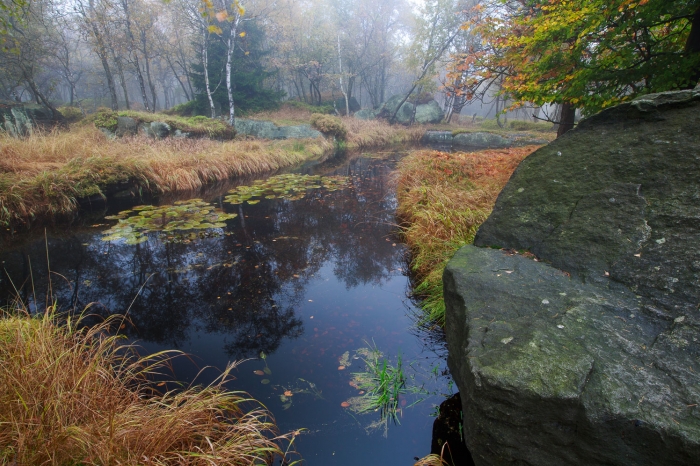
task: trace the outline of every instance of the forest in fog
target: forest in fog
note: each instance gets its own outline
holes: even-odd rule
[[[230,75],[237,110],[250,111],[265,109],[281,99],[296,99],[316,106],[345,95],[357,105],[376,108],[391,94],[405,91],[427,69],[430,78],[421,84],[423,92],[436,92],[441,84],[436,72],[443,69],[452,49],[463,48],[470,35],[461,28],[473,0],[432,0],[418,3],[401,0],[254,0],[232,3],[210,0],[33,0],[17,8],[15,18],[5,12],[7,32],[1,58],[0,99],[79,106],[90,112],[98,107],[160,111],[191,100],[196,114],[228,113],[226,77]]]
[[[700,3],[696,0],[541,1],[531,0],[244,0],[2,0],[0,7],[0,99],[52,106],[68,105],[89,113],[101,106],[117,110],[162,111],[178,105],[177,114],[229,117],[274,108],[280,101],[293,100],[316,106],[327,105],[340,114],[379,106],[394,94],[404,94],[415,102],[434,98],[443,105],[447,121],[470,101],[476,101],[489,112],[520,108],[535,110],[545,104],[558,104],[561,118],[573,120],[575,110],[590,113],[641,94],[695,86],[700,76]]]

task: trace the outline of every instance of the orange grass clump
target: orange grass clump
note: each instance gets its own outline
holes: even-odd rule
[[[224,386],[235,364],[230,365],[213,384],[162,392],[163,383],[154,381],[153,375],[161,373],[175,352],[166,352],[139,358],[133,347],[119,343],[119,337],[110,334],[110,327],[121,324],[123,318],[115,316],[92,328],[83,327],[79,319],[60,324],[51,309],[42,318],[5,314],[0,317],[0,460],[3,464],[102,465],[209,465],[213,464],[244,465],[272,464],[274,458],[286,456],[280,445],[294,441],[291,435],[279,435],[270,413],[244,393],[227,391]]]
[[[411,266],[416,275],[418,284],[415,290],[418,295],[424,298],[422,302],[426,322],[444,323],[444,302],[442,296],[442,273],[447,262],[460,247],[472,242],[479,226],[486,220],[492,209],[498,195],[519,163],[538,147],[535,146],[499,150],[487,150],[471,153],[445,153],[425,150],[414,152],[400,162],[397,171],[397,195],[398,201],[397,216],[401,223],[402,234],[413,253]]]
[[[362,120],[352,117],[341,117],[348,133],[346,141],[347,148],[352,149],[366,149],[370,148],[383,147],[396,144],[414,144],[419,143],[426,130],[426,127],[418,125],[408,127],[400,125],[391,125],[383,120]]]
[[[242,140],[223,142],[201,139],[188,140],[170,138],[158,141],[142,137],[127,137],[112,141],[96,128],[87,126],[74,127],[69,131],[38,134],[22,140],[0,135],[0,225],[37,217],[52,217],[77,211],[79,198],[102,194],[102,190],[107,186],[126,182],[157,193],[198,189],[205,185],[234,177],[266,172],[297,164],[315,156],[320,156],[332,147],[331,143],[322,139],[302,141],[258,141]]]

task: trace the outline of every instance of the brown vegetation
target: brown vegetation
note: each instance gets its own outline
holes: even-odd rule
[[[229,374],[234,365],[228,367],[213,384],[167,391],[165,382],[158,382],[153,376],[163,372],[173,351],[139,358],[132,347],[121,344],[117,336],[110,336],[110,327],[119,326],[124,320],[114,315],[104,323],[91,328],[82,327],[79,320],[69,320],[61,325],[50,311],[43,318],[32,318],[25,315],[1,315],[0,320],[0,460],[3,464],[104,465],[168,464],[199,465],[223,464],[232,465],[271,464],[274,457],[285,456],[280,444],[290,442],[291,436],[280,436],[269,412],[245,393],[227,391],[224,386],[232,378]]]
[[[412,267],[418,281],[415,291],[424,297],[423,304],[427,321],[444,322],[444,303],[442,297],[442,273],[447,262],[459,247],[471,243],[479,226],[489,216],[498,195],[519,163],[538,147],[527,147],[497,150],[488,150],[471,153],[445,153],[434,151],[416,151],[402,160],[398,166],[397,195],[399,205],[396,213],[401,221],[403,237],[413,252]]]
[[[323,140],[299,141],[261,141],[243,140],[221,142],[204,139],[168,139],[157,141],[141,137],[128,137],[110,141],[102,132],[91,126],[73,127],[70,131],[35,135],[25,139],[16,139],[0,135],[0,224],[21,221],[36,217],[52,217],[77,211],[79,198],[101,194],[105,187],[121,182],[129,182],[152,192],[163,192],[193,190],[208,184],[238,176],[267,172],[299,163],[313,156],[320,156],[332,147],[331,143]]]

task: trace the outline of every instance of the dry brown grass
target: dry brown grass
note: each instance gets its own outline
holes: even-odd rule
[[[313,156],[319,156],[332,147],[332,143],[322,140],[294,141],[260,141],[242,140],[223,142],[200,139],[191,140],[170,138],[158,141],[137,137],[109,140],[98,130],[92,127],[75,127],[70,131],[36,135],[26,139],[15,139],[0,135],[0,224],[37,217],[50,217],[74,212],[77,208],[77,199],[101,193],[105,186],[121,182],[130,182],[155,193],[198,189],[207,184],[235,177],[275,170],[302,162]]]
[[[137,465],[210,465],[214,464],[243,465],[272,464],[273,459],[285,455],[280,445],[289,443],[292,437],[279,435],[269,411],[244,393],[227,391],[223,386],[230,378],[231,365],[212,385],[161,392],[164,383],[154,381],[152,375],[162,372],[172,353],[162,353],[143,358],[137,355],[132,347],[121,344],[118,338],[110,335],[110,327],[119,326],[123,320],[114,316],[104,323],[91,328],[81,328],[80,321],[69,320],[61,325],[50,311],[41,318],[5,314],[0,317],[0,463],[5,464],[32,465]]]
[[[398,216],[401,221],[402,233],[413,254],[411,264],[418,282],[416,292],[424,297],[422,304],[427,320],[442,323],[444,319],[444,302],[442,298],[442,273],[447,262],[459,247],[471,243],[478,228],[489,215],[498,195],[519,163],[538,147],[531,146],[500,150],[489,150],[471,153],[445,153],[434,151],[416,151],[405,158],[399,163],[397,179]]]
[[[346,144],[349,149],[364,149],[382,147],[398,144],[416,144],[420,141],[426,130],[424,126],[419,125],[407,127],[399,125],[391,125],[382,120],[362,120],[352,117],[343,117],[342,120],[348,132]]]

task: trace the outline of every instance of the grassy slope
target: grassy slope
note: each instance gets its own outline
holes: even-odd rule
[[[77,198],[100,194],[105,186],[119,182],[130,181],[152,192],[163,192],[197,189],[207,184],[237,176],[265,172],[296,164],[315,156],[319,156],[333,147],[327,140],[287,141],[259,141],[241,140],[221,142],[204,139],[187,140],[181,139],[150,140],[143,137],[126,138],[110,141],[94,126],[74,127],[69,131],[33,136],[23,140],[0,136],[0,225],[13,221],[21,221],[34,217],[52,217],[77,211]]]
[[[78,211],[78,198],[101,194],[104,187],[121,182],[129,182],[155,193],[194,190],[208,184],[239,176],[266,172],[297,164],[333,150],[335,144],[328,139],[269,141],[240,137],[232,141],[214,141],[207,139],[168,139],[157,141],[140,136],[110,140],[92,125],[82,121],[66,131],[35,135],[26,139],[16,139],[0,134],[0,226],[33,218],[53,218]],[[345,117],[343,121],[349,131],[346,146],[352,149],[386,146],[392,144],[417,142],[425,130],[420,127],[407,128],[375,122],[367,122]],[[292,109],[262,116],[278,122],[293,119],[298,123],[309,121],[310,111]],[[139,115],[141,120],[154,119],[152,114]]]
[[[87,329],[74,320],[62,325],[50,312],[43,317],[31,318],[25,315],[0,315],[0,464],[105,465],[109,464],[196,465],[225,464],[236,465],[269,464],[274,457],[285,456],[279,445],[292,439],[278,434],[271,416],[264,407],[250,400],[246,393],[225,391],[224,384],[230,377],[230,366],[215,383],[206,387],[192,387],[175,391],[166,391],[179,385],[154,382],[150,374],[163,372],[172,353],[163,353],[144,358],[138,357],[130,347],[124,346],[108,331],[121,325],[121,318],[115,315],[103,324]]]
[[[498,150],[488,150],[472,153],[444,153],[426,150],[413,153],[401,161],[398,168],[397,195],[399,205],[396,213],[400,220],[405,240],[413,252],[412,267],[418,281],[415,292],[424,297],[423,306],[427,321],[443,322],[445,309],[442,294],[442,273],[447,262],[458,248],[472,242],[478,227],[490,214],[497,196],[519,163],[538,147],[528,147]]]

